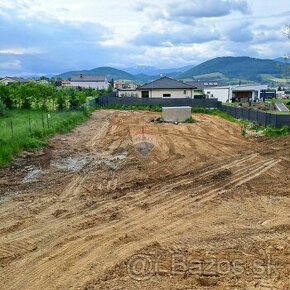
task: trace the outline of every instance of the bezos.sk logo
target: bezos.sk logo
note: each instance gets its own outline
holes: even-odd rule
[[[147,129],[146,130],[143,126],[142,130],[132,137],[133,144],[138,153],[139,153],[144,156],[148,156],[155,146],[155,138],[151,131]]]

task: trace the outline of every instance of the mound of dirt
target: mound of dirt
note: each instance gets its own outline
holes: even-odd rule
[[[290,269],[290,213],[290,137],[271,139],[242,137],[239,125],[229,122],[218,117],[200,114],[193,115],[197,123],[176,125],[149,121],[161,116],[152,112],[99,110],[92,114],[91,119],[68,134],[57,136],[51,139],[46,149],[29,153],[14,161],[10,168],[0,170],[0,289],[135,289],[210,289],[214,290],[229,289],[289,289]]]

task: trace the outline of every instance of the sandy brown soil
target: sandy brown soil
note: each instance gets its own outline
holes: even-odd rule
[[[289,180],[290,137],[260,140],[242,138],[239,126],[214,116],[194,115],[198,123],[178,125],[149,123],[157,113],[105,111],[97,111],[87,123],[77,128],[70,134],[54,137],[47,148],[33,153],[26,152],[8,168],[0,171],[0,289],[182,289],[290,289],[290,184]]]

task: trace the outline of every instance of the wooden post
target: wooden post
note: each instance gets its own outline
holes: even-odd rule
[[[50,128],[49,121],[49,114],[47,114],[47,124],[48,128]]]
[[[32,133],[32,127],[31,120],[31,116],[29,116],[29,129],[31,135]]]
[[[10,122],[11,136],[13,140],[14,134],[13,121]]]
[[[42,112],[42,121],[43,131],[45,128],[44,115]]]

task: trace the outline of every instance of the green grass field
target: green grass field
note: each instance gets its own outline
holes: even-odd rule
[[[0,117],[0,167],[8,164],[12,159],[16,155],[23,150],[27,150],[40,147],[46,145],[49,137],[57,133],[65,133],[72,129],[77,125],[88,119],[89,115],[89,111],[65,111],[61,112],[55,111],[49,112],[45,112],[29,110],[10,110],[5,115]]]
[[[284,103],[285,104],[289,103],[290,105],[290,99],[269,99],[271,100],[267,100],[267,102],[272,103]]]

